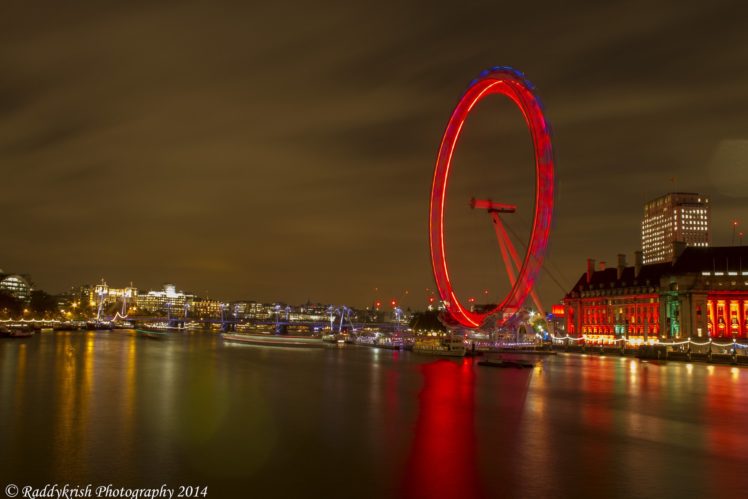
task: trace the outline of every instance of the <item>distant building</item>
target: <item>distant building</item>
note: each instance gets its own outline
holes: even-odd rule
[[[107,305],[118,302],[124,302],[132,304],[137,302],[138,289],[132,286],[132,282],[129,287],[119,288],[109,287],[106,282],[102,279],[100,283],[94,286],[87,287],[92,291],[89,298],[90,301],[98,303],[98,300],[102,300],[106,306]]]
[[[28,303],[30,301],[32,288],[28,279],[22,275],[14,274],[7,274],[0,270],[0,290],[4,290],[18,300],[24,303]]]
[[[94,291],[94,286],[90,285],[83,285],[72,287],[67,291],[57,296],[58,306],[61,309],[66,309],[70,308],[78,310],[88,310],[96,306]]]
[[[177,291],[175,285],[171,284],[165,284],[162,290],[150,290],[146,292],[140,292],[137,296],[137,307],[144,312],[149,313],[170,313],[177,316],[184,315],[185,309],[191,307],[195,297],[181,291]]]
[[[272,305],[268,305],[254,301],[239,301],[231,303],[231,309],[235,317],[243,320],[266,319],[270,318],[272,315]]]
[[[221,302],[222,301],[205,298],[199,298],[195,297],[189,306],[190,308],[190,316],[197,318],[222,318],[222,312],[228,310],[228,305]]]
[[[294,309],[290,315],[290,320],[295,321],[311,321],[322,322],[328,320],[331,312],[334,312],[335,307],[330,305],[326,305],[318,303],[316,304],[309,302],[294,308]]]
[[[648,264],[674,261],[674,243],[683,242],[687,246],[708,247],[710,240],[710,209],[708,197],[695,193],[680,193],[676,192],[664,195],[645,204],[642,225],[642,242],[643,264]]]
[[[639,338],[645,340],[658,337],[670,339],[727,338],[748,339],[748,247],[686,247],[684,243],[675,243],[675,261],[645,265],[638,251],[635,266],[627,266],[625,256],[620,254],[617,267],[596,269],[594,260],[588,260],[587,269],[563,300],[568,335],[593,339]]]
[[[554,304],[552,306],[551,313],[547,315],[547,319],[550,332],[555,335],[562,336],[566,334],[566,319],[565,314],[566,310],[563,304]]]

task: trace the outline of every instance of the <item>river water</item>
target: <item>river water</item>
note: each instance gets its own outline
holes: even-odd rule
[[[563,354],[543,359],[535,369],[491,369],[477,366],[472,359],[440,360],[403,352],[354,347],[300,350],[224,344],[219,335],[207,333],[179,334],[162,341],[139,337],[132,331],[43,333],[27,339],[0,339],[0,486],[60,484],[128,487],[207,486],[207,497],[427,497],[573,497],[748,497],[748,368],[681,363],[653,364],[631,359]]]

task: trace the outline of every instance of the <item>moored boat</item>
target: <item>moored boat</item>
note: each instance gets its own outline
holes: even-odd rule
[[[31,328],[26,326],[12,327],[0,326],[0,337],[19,338],[32,337],[36,332]]]
[[[552,356],[557,354],[557,352],[550,350],[526,348],[512,348],[502,347],[491,351],[499,353],[508,353],[528,355],[548,356]]]
[[[494,359],[488,359],[476,363],[480,366],[488,367],[507,368],[530,368],[534,367],[534,364],[523,360],[516,360]]]
[[[105,321],[100,321],[96,320],[94,321],[90,321],[86,322],[86,327],[88,330],[101,331],[111,331],[113,326],[111,322]]]
[[[166,325],[165,323],[141,323],[141,325],[137,325],[127,329],[133,329],[139,332],[169,333],[181,333],[189,330],[185,327],[173,326]]]
[[[412,349],[414,353],[454,357],[463,357],[467,354],[464,342],[464,338],[460,335],[451,335],[445,339],[439,338],[422,338],[416,339]]]

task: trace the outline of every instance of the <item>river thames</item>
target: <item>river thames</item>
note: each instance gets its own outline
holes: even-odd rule
[[[187,485],[208,487],[207,497],[748,497],[748,368],[679,363],[644,363],[634,359],[563,354],[542,359],[534,369],[494,369],[477,366],[473,359],[443,360],[403,352],[356,347],[299,350],[224,344],[220,335],[207,333],[177,334],[161,342],[125,330],[112,332],[66,332],[38,334],[28,339],[0,339],[0,485],[91,484],[138,488]]]

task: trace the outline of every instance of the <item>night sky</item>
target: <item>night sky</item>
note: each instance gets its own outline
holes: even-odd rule
[[[18,1],[0,8],[0,154],[2,226],[0,269],[31,275],[37,287],[53,292],[104,278],[113,286],[159,287],[164,281],[211,298],[298,302],[309,300],[363,306],[378,298],[422,308],[432,284],[427,233],[428,198],[436,153],[446,120],[467,84],[485,67],[508,64],[522,70],[537,88],[554,129],[558,193],[548,265],[556,280],[542,276],[541,297],[548,306],[583,272],[587,256],[615,264],[616,253],[638,250],[643,202],[671,190],[698,191],[712,196],[714,245],[731,243],[730,219],[748,224],[748,18],[744,2],[497,2],[478,3],[328,2],[100,2],[54,2],[42,9]],[[518,110],[497,95],[480,104],[470,119],[457,153],[449,200],[447,250],[460,295],[497,297],[508,286],[488,216],[468,210],[472,194],[517,203],[521,210],[508,222],[523,243],[531,213],[533,171],[529,136]]]

